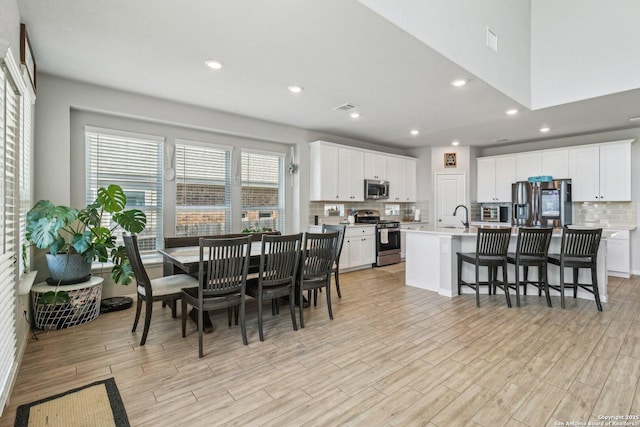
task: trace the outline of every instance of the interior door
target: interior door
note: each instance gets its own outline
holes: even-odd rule
[[[461,204],[466,206],[465,187],[465,175],[462,173],[457,173],[453,174],[436,174],[436,204],[435,208],[436,216],[436,226],[462,226],[461,222],[465,219],[463,210],[459,210],[456,216],[453,216],[453,212],[456,206]]]

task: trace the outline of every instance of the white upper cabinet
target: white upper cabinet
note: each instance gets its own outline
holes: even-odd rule
[[[390,182],[390,201],[407,202],[416,202],[416,159],[381,154],[322,141],[310,142],[310,201],[342,201],[359,202],[364,201],[364,178],[386,180]],[[371,175],[366,176],[367,164]],[[370,172],[378,168],[377,174]]]
[[[542,167],[539,175],[550,176],[555,179],[564,179],[569,177],[569,149],[555,149],[553,150],[545,150],[541,151],[542,163]]]
[[[405,201],[405,191],[406,183],[405,164],[404,159],[396,157],[387,157],[386,161],[387,165],[387,179],[389,182],[389,196],[388,201]]]
[[[406,172],[405,181],[406,185],[405,190],[405,202],[417,202],[417,159],[405,159],[405,167],[406,165],[405,174]]]
[[[338,177],[339,166],[338,163],[338,146],[324,143],[318,141],[310,144],[310,200],[315,201],[323,201],[339,200]]]
[[[526,181],[530,177],[539,175],[542,168],[542,154],[539,152],[528,152],[530,153],[515,154],[515,181]]]
[[[598,145],[575,147],[569,149],[569,173],[572,180],[572,195],[573,201],[631,201],[631,144],[632,140],[628,140]]]
[[[339,168],[338,175],[338,195],[340,200],[353,201],[364,201],[364,153],[361,151],[340,147],[338,151],[338,164]]]
[[[388,201],[393,202],[415,202],[417,194],[416,185],[417,173],[416,169],[417,163],[415,159],[387,156],[387,179],[389,182],[389,196]]]
[[[387,169],[387,161],[388,157],[383,154],[379,154],[371,152],[364,152],[364,179],[388,180]]]
[[[511,185],[515,180],[515,156],[498,156],[496,157],[486,157],[477,159],[477,200],[481,203],[502,203],[511,201]]]

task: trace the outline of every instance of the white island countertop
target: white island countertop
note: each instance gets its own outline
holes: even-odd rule
[[[476,239],[479,227],[473,226],[469,228],[425,227],[421,229],[401,229],[406,236],[405,259],[405,284],[433,291],[445,296],[454,297],[457,293],[457,252],[474,252],[476,248]],[[597,270],[598,283],[602,302],[607,302],[606,248],[608,237],[604,232],[598,253]],[[553,233],[549,250],[550,253],[559,253],[561,244],[562,228],[556,228]],[[549,284],[559,284],[559,270],[557,266],[548,265]],[[509,246],[509,252],[515,252],[518,232],[518,227],[511,227],[512,233]],[[463,276],[469,279],[473,279],[474,273],[472,266],[465,263],[463,267]],[[582,269],[580,273],[580,282],[589,282],[590,277],[586,278],[588,271]],[[578,298],[593,299],[592,295],[580,289],[578,293]],[[508,275],[510,283],[515,281],[513,266],[509,265]],[[486,269],[481,269],[482,280],[486,280]],[[558,293],[552,290],[551,295],[557,297]],[[538,275],[535,268],[531,275]],[[470,292],[465,286],[464,292]],[[566,293],[569,297],[571,292]],[[532,295],[538,294],[534,291]]]

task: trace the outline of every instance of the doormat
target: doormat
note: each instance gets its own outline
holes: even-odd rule
[[[53,396],[34,402],[18,406],[14,427],[20,427],[94,426],[99,427],[105,426],[126,427],[130,426],[124,406],[113,377],[105,380],[99,381]]]

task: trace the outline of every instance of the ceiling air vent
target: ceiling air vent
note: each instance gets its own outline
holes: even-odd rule
[[[347,103],[344,104],[333,108],[333,110],[349,111],[354,109],[358,107],[357,106],[353,104]]]

